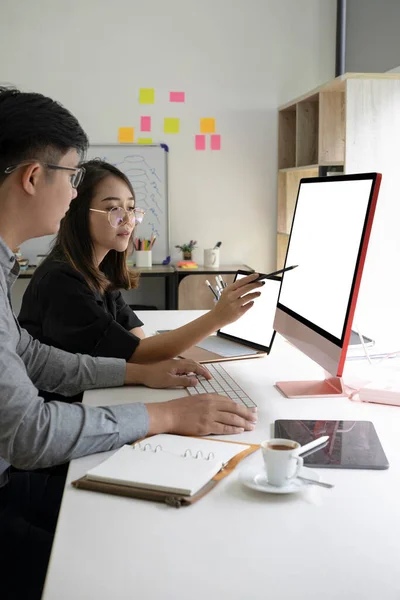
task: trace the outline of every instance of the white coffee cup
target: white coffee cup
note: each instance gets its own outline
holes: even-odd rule
[[[135,259],[135,263],[137,267],[151,267],[152,265],[152,251],[150,250],[136,250],[134,255]]]
[[[220,256],[220,252],[219,248],[211,248],[209,249],[204,249],[204,266],[208,268],[218,268],[219,266]]]
[[[281,438],[276,438],[261,442],[261,446],[267,477],[268,483],[275,486],[283,486],[298,475],[300,470],[303,465],[303,459],[296,454],[300,448],[300,444],[294,441]]]

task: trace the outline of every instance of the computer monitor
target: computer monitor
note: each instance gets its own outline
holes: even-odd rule
[[[322,367],[329,376],[323,381],[278,382],[276,386],[287,397],[344,395],[341,381],[356,303],[380,186],[381,175],[377,173],[361,174],[302,179],[300,183],[284,266],[299,265],[283,275],[274,323],[275,330]]]

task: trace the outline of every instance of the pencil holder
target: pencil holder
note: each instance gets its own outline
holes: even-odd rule
[[[136,250],[135,253],[135,263],[137,267],[151,267],[152,265],[152,251],[150,250]]]

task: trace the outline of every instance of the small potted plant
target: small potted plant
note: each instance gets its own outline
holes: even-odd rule
[[[181,245],[176,245],[175,247],[181,250],[183,254],[183,259],[186,260],[192,260],[192,252],[194,248],[196,248],[197,241],[191,239],[189,243],[185,243]]]

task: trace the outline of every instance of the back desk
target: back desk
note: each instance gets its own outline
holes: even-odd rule
[[[344,398],[292,400],[283,398],[273,386],[276,380],[321,377],[320,369],[278,336],[270,357],[225,363],[225,368],[258,404],[259,421],[255,430],[231,439],[258,443],[271,436],[271,425],[278,418],[373,420],[390,463],[388,471],[320,470],[321,478],[336,485],[332,491],[312,486],[297,494],[281,496],[264,494],[244,488],[238,481],[238,471],[248,465],[262,465],[261,453],[250,456],[209,494],[195,505],[177,510],[160,504],[76,490],[69,483],[107,457],[109,453],[82,458],[71,463],[50,563],[43,600],[126,600],[136,598],[151,600],[242,600],[246,598],[253,600],[308,600],[367,599],[398,600],[400,596],[399,560],[400,554],[400,434],[400,408],[352,402]],[[84,402],[90,405],[116,404],[139,401],[150,402],[168,400],[185,394],[184,390],[153,390],[142,388],[121,388],[85,392]],[[177,327],[203,313],[192,311],[146,312],[140,314],[148,335],[157,329]]]

